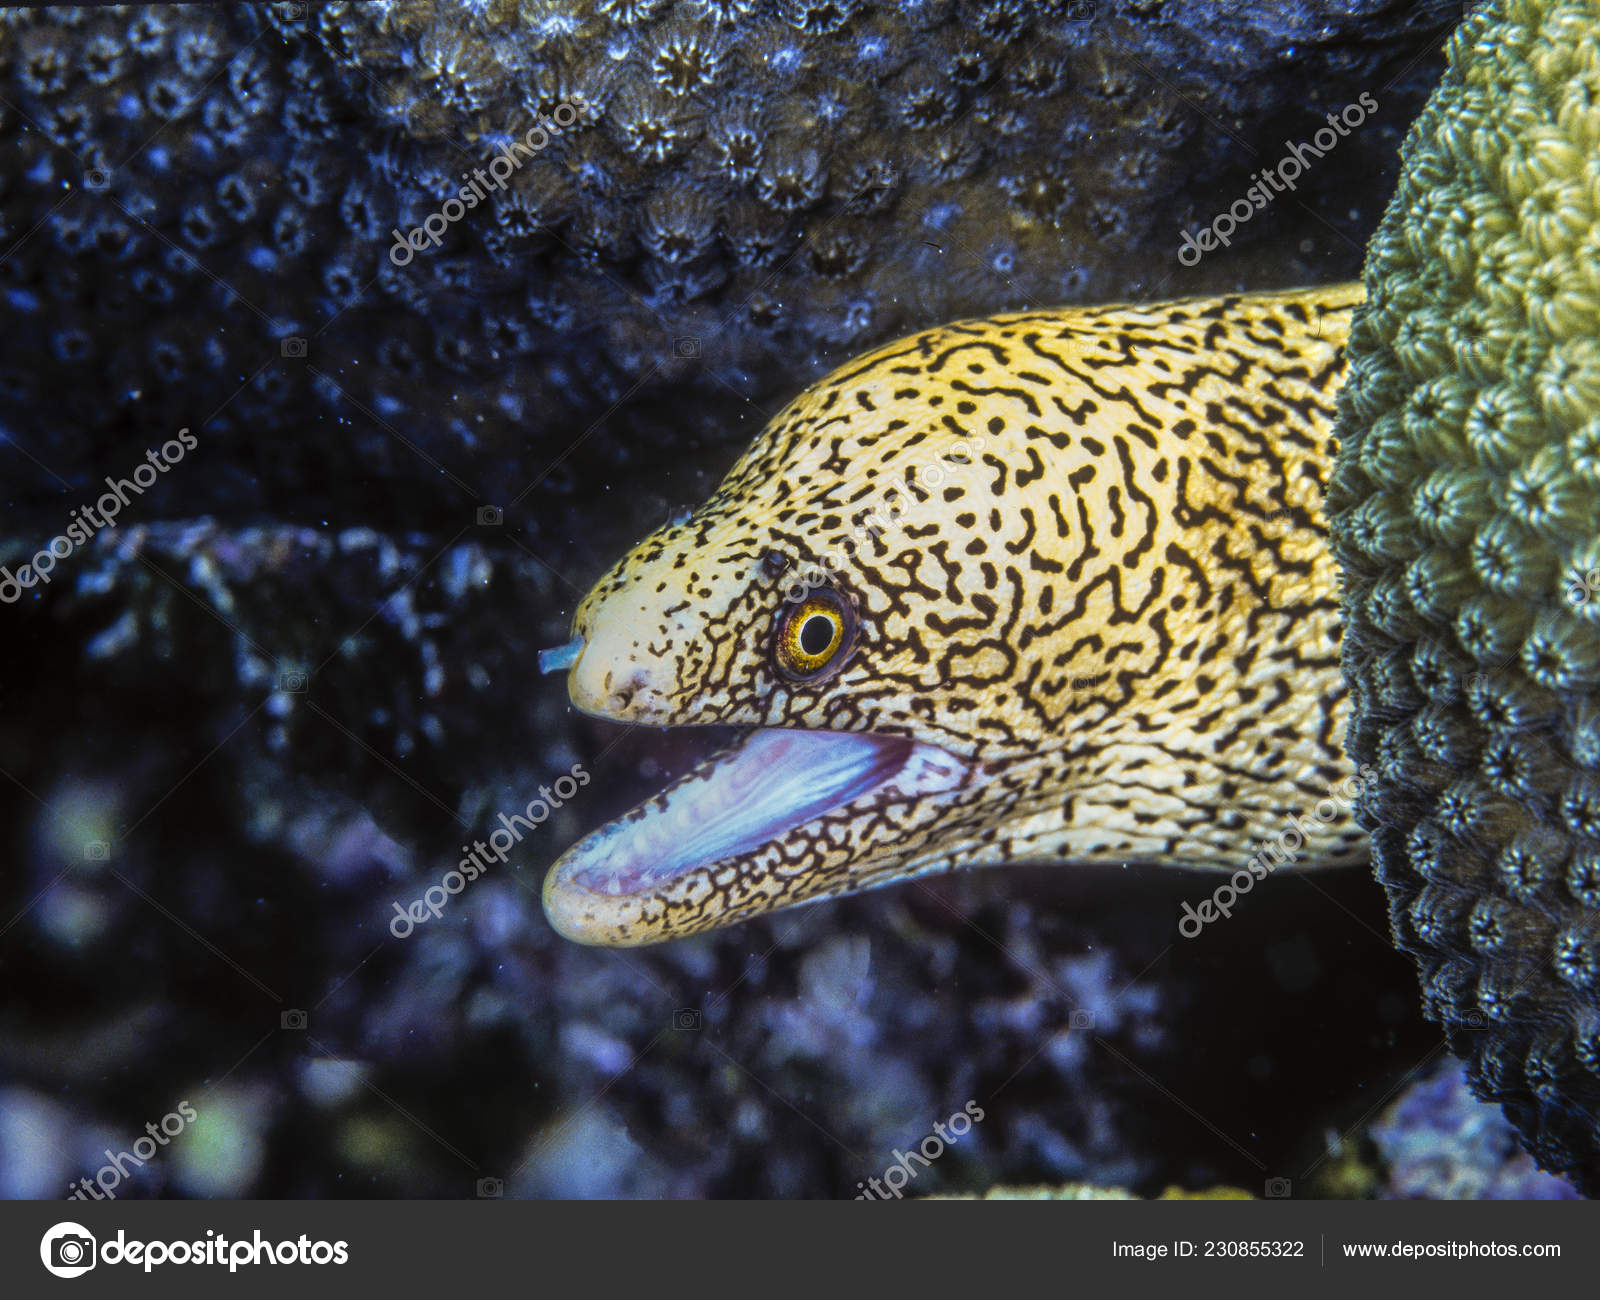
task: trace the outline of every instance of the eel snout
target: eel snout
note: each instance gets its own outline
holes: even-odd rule
[[[573,641],[558,651],[548,653],[567,662],[569,696],[574,706],[590,715],[624,723],[667,725],[682,707],[678,658],[664,654],[662,647],[687,644],[700,630],[684,609],[652,607],[647,601],[616,596],[579,609],[575,622]]]

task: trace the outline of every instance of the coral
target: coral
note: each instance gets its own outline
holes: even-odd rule
[[[1577,1194],[1567,1183],[1537,1170],[1529,1156],[1518,1149],[1510,1126],[1499,1112],[1473,1097],[1462,1064],[1449,1060],[1409,1087],[1371,1126],[1369,1134],[1375,1147],[1382,1180],[1377,1195],[1382,1199],[1494,1200],[1517,1199],[1575,1199]]]
[[[1198,0],[1141,8],[987,0],[588,0],[578,3],[396,3],[5,10],[0,25],[9,60],[0,77],[0,306],[9,342],[0,369],[0,422],[17,429],[60,428],[52,466],[78,484],[140,428],[210,422],[254,462],[211,507],[254,516],[304,500],[307,519],[335,504],[307,500],[305,482],[334,483],[351,467],[328,440],[302,438],[305,428],[360,428],[376,438],[358,477],[427,479],[430,461],[494,475],[510,460],[529,478],[560,449],[543,445],[599,419],[620,396],[649,402],[670,375],[678,401],[711,410],[730,381],[755,400],[776,399],[836,354],[907,328],[1017,304],[1116,297],[1172,263],[1180,226],[1248,183],[1244,175],[1298,123],[1313,123],[1297,62],[1335,69],[1318,89],[1325,107],[1399,76],[1392,122],[1404,122],[1433,71],[1414,58],[1454,15],[1448,0],[1415,0],[1402,14],[1376,0],[1300,0],[1239,15]],[[398,274],[386,253],[531,124],[569,103],[584,116]],[[1285,250],[1302,235],[1325,247],[1317,204],[1347,209],[1352,185],[1373,199],[1392,127],[1353,136],[1300,190],[1307,207],[1277,213]],[[531,284],[562,313],[524,326],[550,373],[508,372],[490,350],[457,346],[461,322],[510,313]],[[14,512],[47,511],[59,484],[30,465],[10,501]],[[1255,281],[1289,283],[1329,273],[1323,259],[1279,253]],[[697,319],[715,319],[715,344],[687,371],[671,349]],[[416,523],[442,527],[459,506],[406,483]],[[1251,262],[1219,260],[1195,273],[1194,290],[1249,281]],[[378,414],[427,455],[410,468],[393,459],[368,413]],[[384,364],[396,336],[412,341],[421,368],[397,375]],[[1581,385],[1583,357],[1553,358],[1548,384]],[[1566,198],[1536,214],[1556,237],[1572,205]],[[284,336],[314,339],[302,366],[279,352]],[[614,322],[643,343],[625,354],[606,346]],[[198,315],[226,322],[203,343],[188,339]],[[116,332],[79,328],[75,313],[119,321]],[[41,415],[40,391],[66,395]],[[339,380],[311,383],[308,364]]]
[[[1495,0],[1469,16],[1449,45],[1450,70],[1407,141],[1400,187],[1371,243],[1365,276],[1371,298],[1351,334],[1351,378],[1340,400],[1341,460],[1330,491],[1333,546],[1345,570],[1345,668],[1355,703],[1348,747],[1358,763],[1416,746],[1424,762],[1388,762],[1363,807],[1398,942],[1417,959],[1429,1013],[1443,1025],[1479,1092],[1498,1100],[1539,1162],[1600,1193],[1600,1075],[1590,1045],[1596,1014],[1600,786],[1595,785],[1595,709],[1600,700],[1600,592],[1592,457],[1600,400],[1600,347],[1594,340],[1600,285],[1581,271],[1600,229],[1592,197],[1600,44],[1594,0]],[[1397,662],[1423,669],[1397,689]]]

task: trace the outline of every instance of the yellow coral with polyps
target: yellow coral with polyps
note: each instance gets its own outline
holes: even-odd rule
[[[1358,312],[1349,344],[1350,377],[1341,398],[1339,467],[1328,500],[1333,546],[1345,572],[1345,670],[1352,692],[1351,756],[1380,772],[1363,808],[1397,940],[1419,961],[1426,1010],[1443,1025],[1480,1091],[1501,1101],[1540,1161],[1595,1190],[1600,1183],[1600,525],[1600,2],[1590,0],[1498,0],[1469,15],[1450,43],[1447,75],[1408,136],[1401,185],[1368,251],[1366,308]]]

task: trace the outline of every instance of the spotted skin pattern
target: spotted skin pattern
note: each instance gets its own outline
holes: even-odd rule
[[[755,851],[653,881],[634,870],[597,905],[560,861],[546,883],[546,908],[562,933],[586,942],[628,945],[693,933],[801,902],[958,867],[1026,861],[1153,862],[1230,872],[1348,777],[1337,580],[1321,504],[1336,448],[1330,431],[1358,284],[1316,290],[1014,314],[947,325],[902,339],[847,364],[799,397],[766,427],[700,511],[647,537],[602,578],[574,615],[584,646],[568,682],[579,708],[620,722],[861,731],[907,737],[945,752],[962,775],[956,789],[884,791],[779,835]],[[815,681],[792,681],[779,670],[775,641],[796,573],[832,555],[830,586],[858,618],[852,646]],[[1366,842],[1342,802],[1333,821],[1313,821],[1300,866],[1362,861]],[[628,814],[623,823],[654,816],[671,790]]]

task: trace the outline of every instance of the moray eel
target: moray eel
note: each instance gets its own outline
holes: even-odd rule
[[[764,429],[702,509],[649,535],[601,579],[574,614],[574,643],[552,656],[580,710],[619,722],[660,726],[720,724],[751,729],[736,745],[562,855],[547,874],[543,901],[552,924],[571,940],[615,946],[660,942],[799,903],[955,868],[1028,861],[1120,863],[1138,859],[1231,873],[1301,814],[1301,866],[1364,861],[1366,837],[1330,791],[1349,780],[1337,578],[1321,504],[1332,471],[1334,400],[1358,285],[1304,291],[1015,314],[928,329],[854,360],[806,391]]]
[[[1600,4],[1593,0],[1495,0],[1470,14],[1448,46],[1448,72],[1406,142],[1400,187],[1369,246],[1365,277],[1371,296],[1351,332],[1351,377],[1340,397],[1340,454],[1329,500],[1333,550],[1345,574],[1346,674],[1352,688],[1351,754],[1377,771],[1360,814],[1372,828],[1376,874],[1388,893],[1395,942],[1417,960],[1426,1012],[1443,1025],[1480,1095],[1500,1100],[1530,1151],[1545,1165],[1600,1195],[1600,269]]]

